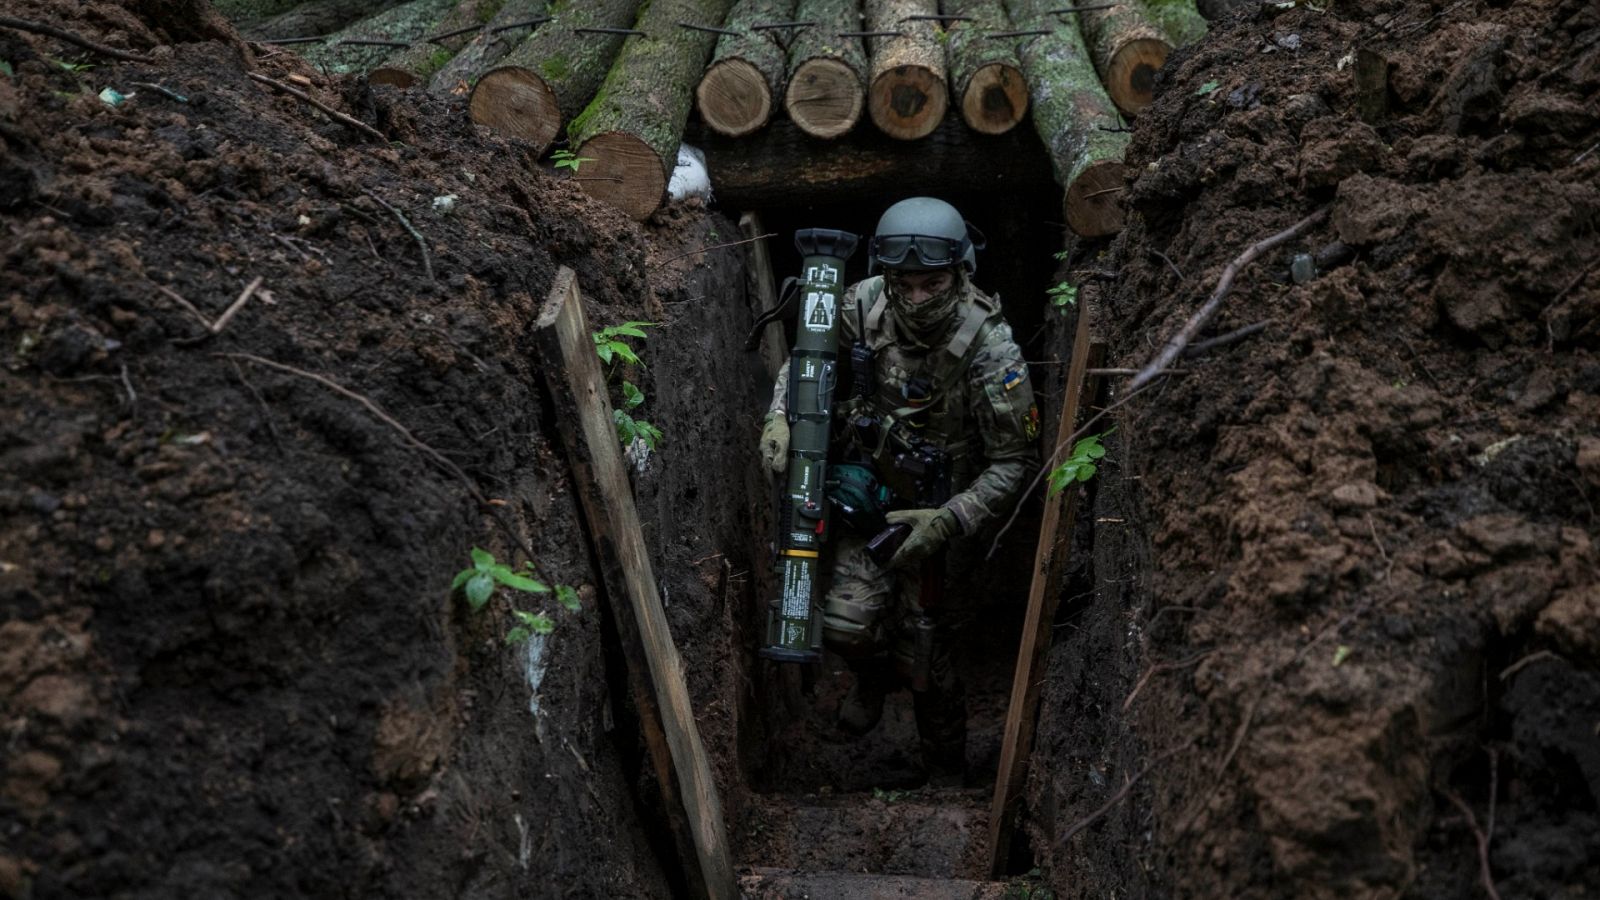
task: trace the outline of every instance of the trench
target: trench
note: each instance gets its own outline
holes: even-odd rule
[[[926,787],[908,688],[890,694],[880,726],[862,738],[847,738],[834,727],[837,709],[853,678],[843,661],[828,652],[819,664],[804,667],[759,660],[754,652],[764,639],[765,601],[777,589],[772,573],[774,485],[759,465],[754,446],[771,388],[757,355],[739,347],[759,308],[746,284],[763,276],[746,258],[731,265],[709,262],[682,296],[666,298],[668,340],[654,343],[654,378],[716,386],[716,395],[670,401],[661,421],[669,433],[689,432],[697,444],[675,446],[717,470],[713,478],[696,466],[667,465],[645,473],[637,485],[641,508],[674,536],[655,549],[675,636],[684,647],[691,687],[702,727],[725,789],[726,821],[736,863],[743,872],[842,873],[974,881],[988,880],[988,819],[1039,525],[1039,491],[1025,499],[1014,522],[989,561],[946,582],[953,652],[968,695],[967,777],[961,787]],[[1024,226],[1027,196],[1006,192],[948,196],[990,243],[979,255],[976,285],[998,298],[1031,369],[1037,400],[1049,430],[1058,411],[1071,320],[1047,308],[1043,299],[1056,274],[1062,232],[1055,226]],[[768,239],[774,283],[801,267],[792,237],[799,228],[827,227],[870,236],[881,210],[900,197],[875,195],[796,208],[755,210]],[[1026,836],[1019,830],[1013,849],[1013,874],[1034,868]],[[734,223],[717,215],[708,219],[706,242],[723,239]],[[847,261],[846,284],[867,277],[864,251]],[[670,851],[671,838],[658,829],[654,844]],[[792,314],[780,326],[787,337],[795,327]],[[718,304],[686,302],[722,294]],[[725,559],[696,564],[715,552]]]

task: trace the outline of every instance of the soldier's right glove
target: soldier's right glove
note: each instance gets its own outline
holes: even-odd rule
[[[788,450],[790,439],[790,429],[785,417],[779,413],[770,414],[760,437],[759,448],[763,463],[769,471],[781,475],[785,472],[787,465]]]

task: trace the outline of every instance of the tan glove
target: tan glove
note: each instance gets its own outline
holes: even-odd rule
[[[776,474],[781,475],[786,471],[790,433],[790,429],[785,417],[781,414],[773,414],[769,417],[760,437],[759,448],[763,463],[767,469]]]
[[[903,523],[912,526],[912,531],[890,560],[889,569],[902,568],[917,564],[936,551],[953,535],[959,531],[959,524],[953,512],[945,508],[930,509],[924,508],[889,512],[885,518],[890,525]]]

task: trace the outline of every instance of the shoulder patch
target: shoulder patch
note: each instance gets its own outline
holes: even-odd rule
[[[1014,363],[1003,371],[1001,375],[1001,382],[1005,390],[1009,391],[1024,384],[1027,379],[1027,368],[1025,364],[1019,363]]]

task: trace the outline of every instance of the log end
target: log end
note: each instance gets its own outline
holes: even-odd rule
[[[696,104],[702,118],[712,130],[729,137],[740,137],[753,133],[767,123],[774,107],[771,87],[759,69],[748,61],[737,58],[726,58],[715,63],[708,69],[696,88]]]
[[[797,65],[786,90],[784,105],[790,119],[804,132],[815,137],[830,139],[838,137],[850,131],[859,119],[865,103],[860,77],[854,69],[842,61],[827,57],[817,57]]]
[[[1125,43],[1116,49],[1111,58],[1105,77],[1107,92],[1115,104],[1126,114],[1137,114],[1153,100],[1153,86],[1156,73],[1164,64],[1172,48],[1166,41],[1150,38],[1139,38]]]
[[[587,158],[578,177],[585,192],[619,209],[636,220],[644,220],[659,207],[667,187],[667,170],[659,156],[638,136],[622,131],[611,131],[598,134],[583,142],[577,151],[578,156]]]
[[[1076,234],[1086,237],[1099,237],[1117,233],[1123,228],[1123,211],[1121,196],[1125,187],[1125,164],[1120,159],[1095,161],[1086,166],[1067,188],[1063,203],[1066,222]]]
[[[473,121],[506,135],[523,139],[534,145],[536,152],[542,154],[560,131],[561,113],[555,94],[539,75],[524,67],[508,66],[490,71],[481,77],[472,92],[469,102],[469,112]]]
[[[416,79],[412,73],[404,69],[393,67],[382,66],[371,71],[368,75],[369,84],[390,86],[403,90],[411,87],[416,83]]]
[[[1014,66],[1003,63],[992,63],[977,70],[970,79],[962,97],[961,113],[968,126],[981,133],[995,135],[1005,133],[1023,120],[1028,108],[1028,86],[1022,73]]]
[[[873,80],[868,92],[868,112],[872,120],[886,135],[903,140],[913,140],[927,136],[938,127],[947,110],[949,92],[943,77],[937,72],[921,65],[903,65],[884,71]]]

